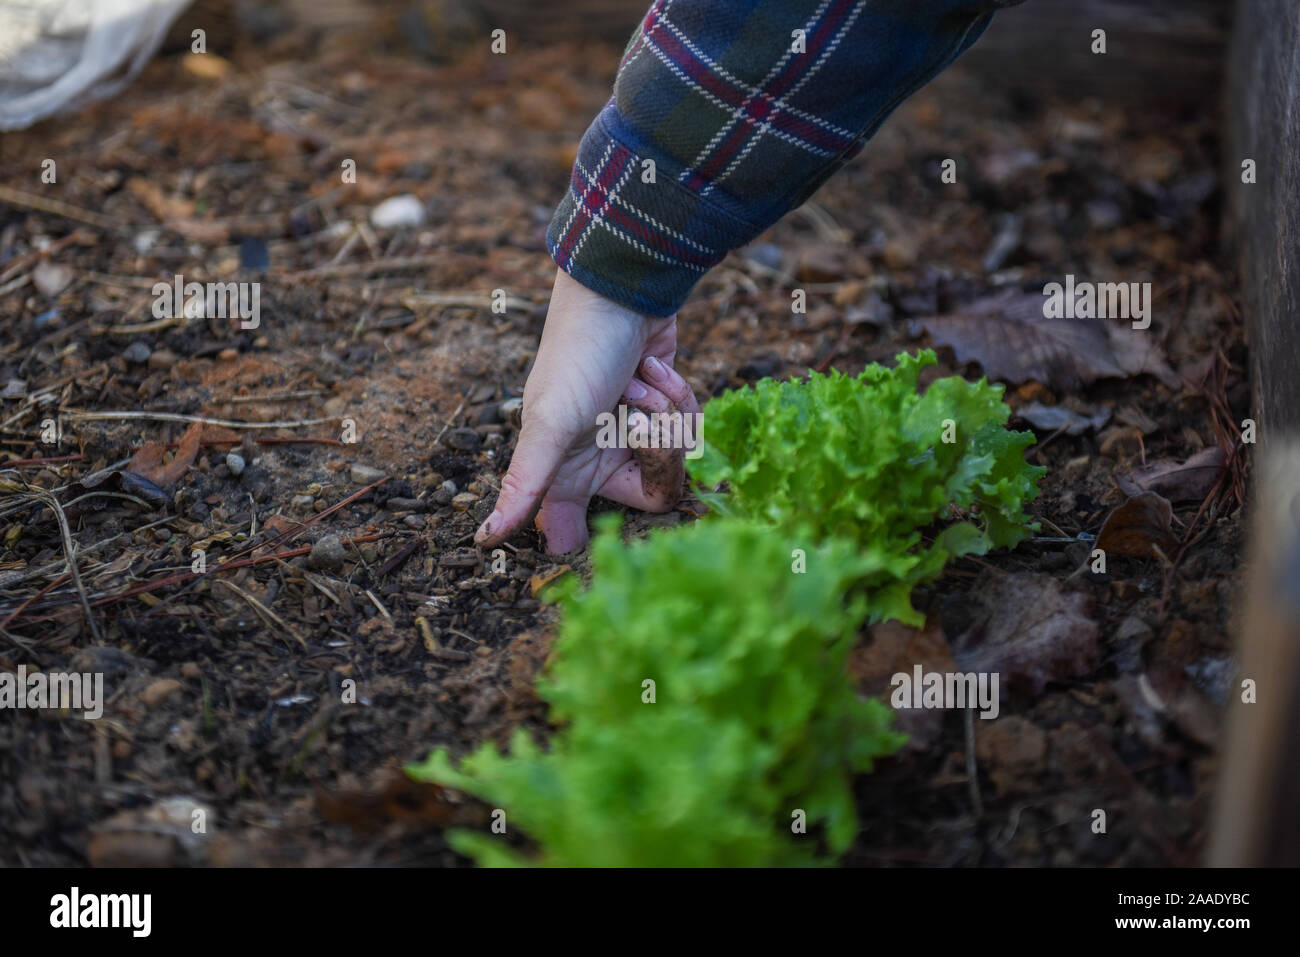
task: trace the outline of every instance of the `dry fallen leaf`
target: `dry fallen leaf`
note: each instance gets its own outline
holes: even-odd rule
[[[276,513],[265,518],[262,523],[263,529],[277,535],[285,534],[300,530],[304,527],[304,522]]]
[[[1051,431],[1063,430],[1067,435],[1078,436],[1087,431],[1099,429],[1109,421],[1111,413],[1108,408],[1102,408],[1092,415],[1086,415],[1064,406],[1049,406],[1039,402],[1032,402],[1016,410],[1014,414],[1029,422],[1036,430]]]
[[[1144,436],[1151,434],[1159,429],[1159,424],[1145,413],[1131,405],[1122,405],[1115,410],[1115,418],[1120,423],[1138,428]]]
[[[1168,666],[1157,666],[1139,676],[1125,675],[1115,686],[1120,699],[1125,705],[1140,735],[1151,747],[1167,747],[1169,743],[1162,727],[1164,721],[1171,722],[1188,737],[1207,747],[1214,747],[1218,740],[1220,723],[1213,705],[1179,671]]]
[[[1174,389],[1181,383],[1162,357],[1155,335],[1116,325],[1113,321],[1089,319],[1050,319],[1043,317],[1043,295],[1010,290],[969,304],[948,315],[924,317],[911,321],[912,334],[924,328],[936,344],[951,347],[960,362],[977,361],[989,377],[1018,384],[1032,379],[1065,390],[1100,379],[1150,373]]]
[[[1033,791],[1037,785],[1047,757],[1047,737],[1041,729],[1028,720],[1017,715],[1005,715],[1000,720],[988,722],[976,722],[976,752],[980,769],[988,775],[999,795]]]
[[[1086,593],[1065,591],[1055,579],[1040,573],[989,574],[972,593],[983,609],[962,639],[956,657],[960,666],[967,671],[999,673],[1002,690],[1013,689],[1037,695],[1047,683],[1079,676],[1090,672],[1099,653],[1098,627],[1089,614],[1090,601]]]
[[[1169,365],[1163,354],[1157,337],[1151,329],[1138,330],[1128,326],[1109,322],[1104,324],[1110,340],[1111,349],[1120,367],[1129,375],[1150,374],[1172,390],[1180,390],[1183,381]]]
[[[1210,447],[1203,450],[1182,463],[1172,460],[1154,462],[1127,475],[1116,477],[1116,482],[1122,492],[1131,497],[1146,491],[1156,492],[1172,502],[1203,501],[1218,481],[1225,466],[1225,455],[1219,447]]]
[[[1032,379],[1067,390],[1103,377],[1122,377],[1124,373],[1112,354],[1106,332],[1099,322],[1043,318],[1043,296],[1010,290],[1001,294],[978,300],[949,315],[924,317],[912,322],[928,331],[936,344],[950,346],[960,362],[977,361],[990,378],[1001,379],[1017,384]]]
[[[376,790],[357,789],[333,791],[318,787],[315,792],[316,806],[323,818],[331,823],[345,825],[361,835],[377,833],[392,825],[411,828],[445,827],[450,824],[476,823],[482,816],[481,810],[472,803],[453,801],[447,791],[439,785],[415,781],[401,774],[388,774]]]
[[[557,567],[551,568],[530,577],[529,582],[531,596],[535,598],[548,585],[570,570],[570,566],[566,563]]]
[[[1111,512],[1104,523],[1096,541],[1096,547],[1109,554],[1144,558],[1157,557],[1156,549],[1170,557],[1179,544],[1171,530],[1172,508],[1170,502],[1155,492],[1146,491],[1129,499]]]
[[[946,635],[936,620],[930,618],[922,629],[916,629],[894,621],[885,621],[872,626],[868,643],[855,647],[849,657],[847,669],[851,679],[861,693],[879,698],[888,704],[892,676],[899,673],[913,674],[914,665],[921,665],[923,672],[951,673],[958,670],[952,656]],[[929,709],[900,709],[895,712],[897,728],[908,735],[907,750],[921,750],[939,737],[943,729],[944,711]]]
[[[146,442],[133,456],[126,470],[147,479],[160,487],[171,485],[180,479],[194,461],[200,449],[202,424],[194,422],[182,436],[174,456],[170,462],[162,461],[167,445],[161,442]]]

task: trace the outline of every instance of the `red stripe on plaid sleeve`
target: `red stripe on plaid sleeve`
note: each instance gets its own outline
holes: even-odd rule
[[[743,117],[753,126],[770,115],[772,125],[825,151],[837,153],[847,148],[853,141],[782,109],[763,91],[761,95],[747,94],[724,79],[665,27],[655,10],[643,26],[643,39],[653,41],[687,77],[728,105],[741,111]],[[760,103],[763,111],[760,116],[755,111]]]
[[[595,209],[588,198],[583,201],[594,218],[606,221],[622,229],[629,235],[651,249],[676,261],[699,267],[702,272],[718,263],[723,257],[719,255],[708,256],[675,240],[670,236],[660,232],[640,217],[613,202],[603,209]]]
[[[647,12],[640,25],[640,30],[635,45],[625,53],[619,64],[619,72],[621,72],[624,66],[637,56],[644,47],[647,41],[647,35],[652,28],[651,24],[657,24],[661,12],[665,5],[665,0],[656,0]]]
[[[589,204],[587,197],[594,189],[602,198],[602,205],[609,203],[609,192],[635,157],[632,152],[620,144],[614,142],[612,154],[605,162],[603,168],[597,170],[595,183],[584,183],[575,169],[571,177],[575,194],[579,203],[573,219],[557,246],[557,251],[563,259],[560,265],[565,266],[570,262],[576,245],[595,215],[600,214],[600,207]]]
[[[817,58],[833,34],[844,21],[858,0],[838,0],[829,9],[808,39],[806,54],[798,58],[792,58],[781,72],[763,91],[766,96],[778,98],[788,90],[802,74],[817,62]],[[699,190],[720,172],[753,133],[755,126],[743,127],[739,123],[725,141],[702,166],[692,172],[685,182],[690,189]],[[853,141],[848,141],[840,149],[848,148]],[[756,108],[752,103],[747,114]],[[756,103],[761,103],[764,98],[756,98]]]

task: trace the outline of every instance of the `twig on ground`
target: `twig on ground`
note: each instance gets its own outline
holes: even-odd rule
[[[75,548],[66,516],[61,505],[53,494],[43,489],[32,487],[28,493],[48,506],[54,514],[59,525],[62,542],[68,567],[68,573],[79,596],[88,626],[96,643],[103,642],[92,612],[90,603],[81,580],[76,561]]]
[[[87,224],[108,231],[117,231],[126,225],[117,220],[92,211],[64,202],[0,185],[0,202],[20,208],[47,213]]]
[[[291,637],[298,641],[304,649],[307,647],[304,639],[281,618],[263,603],[243,589],[228,580],[216,579],[217,583],[221,584],[229,588],[246,601],[263,620],[277,625]]]
[[[968,707],[964,709],[965,716],[966,764],[968,789],[972,804],[974,816],[979,819],[983,814],[981,795],[979,790],[974,728],[974,712],[972,708]]]
[[[197,423],[236,429],[256,429],[289,428],[330,423],[340,421],[340,417],[330,417],[300,420],[289,420],[266,422],[250,422],[164,412],[132,411],[93,412],[81,410],[69,410],[62,413],[66,418],[83,421],[104,420],[122,420],[135,419]]]

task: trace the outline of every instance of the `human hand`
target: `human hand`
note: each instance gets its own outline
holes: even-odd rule
[[[522,428],[494,510],[476,532],[475,542],[490,547],[503,541],[520,528],[540,505],[535,524],[545,537],[547,552],[560,553],[582,547],[589,538],[585,515],[593,494],[645,511],[665,512],[678,502],[684,476],[684,448],[598,448],[598,416],[622,402],[643,412],[697,414],[700,408],[690,387],[673,368],[676,349],[676,317],[646,317],[600,296],[558,270],[538,352],[524,391]],[[629,425],[644,434],[649,422],[629,414]]]

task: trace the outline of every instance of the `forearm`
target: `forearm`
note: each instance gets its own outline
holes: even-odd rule
[[[805,200],[869,138],[900,102],[961,55],[984,30],[995,10],[1021,0],[660,0],[651,8],[625,51],[610,100],[583,137],[568,192],[551,222],[547,243],[558,265],[579,282],[611,300],[648,315],[665,316],[675,312],[698,280],[730,250],[744,245]]]

